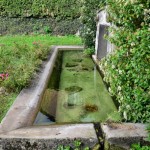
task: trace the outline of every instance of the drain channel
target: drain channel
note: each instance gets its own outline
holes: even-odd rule
[[[102,130],[100,123],[94,123],[94,126],[96,133],[99,143],[100,147],[99,150],[104,150],[104,138]]]

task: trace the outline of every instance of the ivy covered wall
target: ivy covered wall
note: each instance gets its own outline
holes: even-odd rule
[[[95,45],[96,29],[96,16],[99,9],[100,9],[99,6],[100,1],[104,1],[102,0],[82,0],[81,4],[82,4],[81,12],[81,16],[80,19],[83,25],[83,29],[82,27],[81,34],[82,40],[86,48],[89,48],[94,49]]]

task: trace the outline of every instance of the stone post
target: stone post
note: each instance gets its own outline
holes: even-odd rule
[[[110,34],[108,30],[108,29],[111,25],[111,24],[107,22],[107,14],[106,10],[103,10],[99,12],[97,16],[98,20],[97,27],[96,37],[95,50],[95,54],[97,59],[99,60],[106,56],[106,55],[112,51],[113,51],[114,47],[111,43],[104,38],[104,35],[108,35],[109,36]]]

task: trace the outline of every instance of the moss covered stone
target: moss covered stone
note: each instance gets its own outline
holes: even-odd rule
[[[65,66],[68,67],[74,67],[78,66],[78,63],[72,62],[68,62],[68,64],[67,62]]]
[[[84,109],[88,112],[94,112],[98,111],[98,106],[94,104],[86,104],[84,107]]]
[[[65,88],[65,92],[66,91],[70,93],[74,93],[79,92],[83,90],[81,87],[77,86],[72,86]]]

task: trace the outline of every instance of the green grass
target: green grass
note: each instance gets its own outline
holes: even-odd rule
[[[27,45],[32,46],[33,41],[34,42],[39,42],[40,40],[40,43],[50,45],[48,46],[53,45],[82,45],[81,40],[79,37],[76,37],[72,35],[68,36],[58,36],[42,35],[25,35],[19,36],[21,35],[16,35],[14,36],[11,35],[7,36],[1,36],[0,39],[0,44],[4,44],[8,46],[12,46],[14,42],[17,42],[19,44],[29,44]]]
[[[38,69],[43,60],[47,58],[48,53],[50,52],[50,48],[48,48],[52,45],[82,45],[81,40],[79,37],[71,36],[63,36],[65,37],[59,36],[60,37],[45,35],[28,36],[26,35],[18,35],[14,36],[1,36],[0,39],[0,73],[8,73],[9,75],[8,79],[6,79],[2,80],[0,77],[0,89],[2,86],[5,91],[2,95],[0,91],[0,122],[14,101],[19,92],[25,87],[29,85],[32,78]]]

